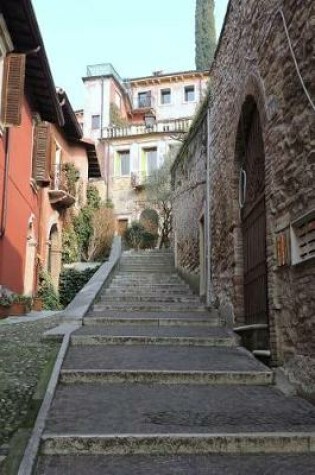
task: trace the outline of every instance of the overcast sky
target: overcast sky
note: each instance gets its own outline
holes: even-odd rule
[[[33,0],[33,2],[56,84],[66,90],[75,109],[83,107],[84,93],[81,77],[86,74],[86,65],[111,62],[122,78],[149,75],[156,70],[163,70],[167,72],[195,69],[195,45],[194,30],[195,0],[67,0]],[[224,17],[228,0],[216,0],[216,7],[215,11],[218,37]]]

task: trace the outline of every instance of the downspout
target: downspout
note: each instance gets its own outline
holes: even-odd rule
[[[211,224],[210,213],[211,209],[210,190],[210,108],[208,103],[207,112],[207,152],[206,175],[206,219],[205,221],[207,233],[206,239],[207,243],[206,249],[207,249],[206,257],[207,263],[207,282],[206,303],[208,307],[211,307],[214,301],[213,292],[212,278],[211,265]]]
[[[5,130],[5,160],[4,177],[3,182],[2,205],[1,213],[0,230],[0,240],[4,237],[6,229],[7,217],[8,195],[9,166],[10,159],[9,152],[9,129],[8,126]]]

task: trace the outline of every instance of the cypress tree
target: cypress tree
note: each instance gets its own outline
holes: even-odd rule
[[[195,27],[196,55],[196,70],[202,70],[209,69],[213,61],[216,47],[216,38],[214,12],[214,0],[196,0]]]

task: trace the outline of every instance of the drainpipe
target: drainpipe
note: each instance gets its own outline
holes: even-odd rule
[[[9,128],[6,127],[4,137],[5,135],[5,161],[4,176],[3,183],[2,206],[1,214],[0,229],[0,240],[4,237],[6,229],[7,216],[8,196],[8,191],[9,169],[9,164],[10,160],[9,151]]]
[[[214,301],[212,281],[211,262],[211,222],[210,213],[211,209],[210,194],[210,108],[208,103],[207,114],[207,152],[206,175],[206,219],[205,221],[207,233],[206,238],[207,242],[206,250],[207,249],[206,259],[207,263],[207,282],[206,303],[209,308],[212,305]]]

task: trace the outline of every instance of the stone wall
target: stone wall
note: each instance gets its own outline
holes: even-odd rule
[[[211,110],[210,136],[211,174],[211,197],[213,285],[221,306],[226,305],[231,307],[235,324],[242,324],[244,315],[243,296],[243,247],[238,196],[240,163],[237,154],[237,141],[242,107],[249,95],[256,102],[262,127],[265,153],[265,189],[267,224],[268,304],[269,310],[272,362],[292,366],[292,361],[304,359],[310,365],[311,356],[315,354],[315,259],[293,266],[288,258],[281,267],[277,258],[277,237],[283,233],[290,253],[289,229],[293,222],[315,208],[315,112],[304,92],[294,64],[284,26],[283,18],[273,0],[248,1],[231,0],[224,31],[221,37],[212,69],[212,88],[214,100]],[[314,66],[314,44],[315,6],[313,0],[282,0],[281,4],[292,45],[301,74],[313,100],[315,99]]]
[[[315,111],[303,88],[292,54],[291,45],[304,83],[313,101],[315,100],[314,59],[315,4],[313,0],[283,0],[276,6],[274,0],[245,0],[230,0],[224,29],[220,39],[211,73],[211,98],[209,132],[209,167],[210,189],[209,204],[211,229],[211,269],[214,297],[226,318],[236,326],[244,325],[244,275],[243,234],[239,196],[240,171],[243,155],[244,121],[251,115],[248,111],[249,104],[257,108],[262,131],[264,158],[266,217],[266,252],[270,348],[272,365],[283,365],[289,375],[305,391],[315,394],[315,244],[310,243],[308,248],[314,247],[313,257],[297,264],[293,260],[300,249],[296,246],[293,230],[300,231],[308,220],[308,226],[315,228]],[[174,164],[173,171],[174,197],[174,234],[179,268],[199,273],[199,222],[202,210],[206,210],[206,119],[196,121]]]
[[[173,214],[173,230],[176,261],[177,267],[182,274],[190,283],[195,291],[199,293],[200,277],[200,223],[205,211],[206,175],[207,121],[205,111],[201,110],[197,120],[194,124],[188,138],[181,149],[179,154],[173,167],[172,177],[174,193],[172,206]]]

